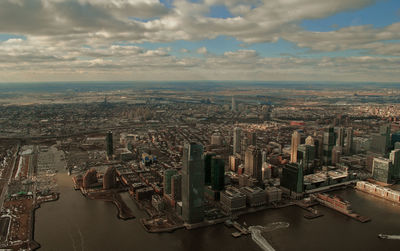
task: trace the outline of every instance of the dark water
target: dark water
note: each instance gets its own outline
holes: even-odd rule
[[[72,182],[69,176],[62,174],[58,174],[61,196],[59,201],[45,204],[36,212],[35,238],[42,246],[42,250],[171,250],[260,250],[249,236],[236,239],[231,237],[232,229],[225,228],[224,224],[206,228],[188,231],[180,230],[173,233],[157,234],[150,234],[144,231],[137,218],[145,215],[138,209],[133,201],[128,202],[134,209],[137,219],[126,221],[120,220],[116,217],[117,211],[113,204],[105,202],[86,199],[79,192],[72,189]],[[290,223],[289,228],[276,230],[265,234],[266,238],[276,250],[400,250],[400,241],[377,239],[378,233],[400,234],[400,206],[382,200],[357,191],[347,190],[335,192],[353,203],[354,210],[373,219],[368,223],[360,223],[327,208],[319,207],[325,216],[312,220],[303,219],[304,210],[293,207],[277,210],[270,210],[243,217],[239,221],[244,221],[249,225],[266,225],[272,222],[282,221]],[[127,201],[129,201],[128,195],[124,195]]]

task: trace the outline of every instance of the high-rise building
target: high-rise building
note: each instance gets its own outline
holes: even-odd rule
[[[248,144],[248,139],[247,137],[243,137],[241,141],[241,155],[242,159],[244,158],[246,150],[247,150]]]
[[[182,199],[182,180],[182,176],[179,174],[177,174],[171,177],[171,197],[176,201],[178,201]]]
[[[373,178],[377,181],[385,183],[389,183],[391,182],[392,172],[392,167],[393,169],[392,162],[388,159],[380,157],[378,157],[373,159],[373,171],[372,169]]]
[[[314,145],[310,145],[302,144],[298,146],[297,159],[299,163],[301,163],[302,166],[305,174],[313,173],[315,154],[315,147]]]
[[[204,207],[203,203],[204,197],[204,170],[203,147],[202,145],[194,143],[185,143],[183,151],[182,185],[182,216],[184,221],[191,224],[194,223],[202,222],[204,218]]]
[[[262,168],[261,155],[261,151],[257,148],[254,146],[249,146],[246,151],[245,156],[245,174],[249,175],[249,176],[258,180],[261,181],[262,177]]]
[[[400,149],[396,149],[392,151],[391,151],[390,155],[390,159],[392,163],[393,169],[392,173],[392,177],[395,179],[399,179],[400,177]]]
[[[222,135],[218,132],[214,132],[211,137],[211,139],[210,144],[216,146],[221,146],[223,143],[223,139]]]
[[[387,139],[386,135],[374,134],[372,137],[370,146],[370,150],[375,153],[384,154],[386,154],[387,150]]]
[[[171,180],[172,176],[177,174],[177,170],[175,169],[166,169],[164,173],[163,184],[164,190],[164,194],[171,194]]]
[[[314,140],[312,136],[308,136],[305,140],[305,144],[308,145],[314,146],[315,144]]]
[[[224,189],[225,181],[225,165],[224,160],[219,157],[215,156],[211,158],[211,185],[212,189],[216,191],[220,191]]]
[[[257,137],[256,132],[249,132],[248,135],[248,145],[251,145],[256,146]]]
[[[303,192],[304,188],[304,179],[303,170],[301,165],[297,163],[289,163],[284,166],[282,170],[282,176],[280,184],[281,188],[290,194],[295,193],[295,194],[299,194]]]
[[[372,151],[376,153],[386,154],[389,150],[391,146],[391,136],[390,138],[391,129],[390,124],[385,124],[380,127],[380,130],[378,134],[374,134],[372,137],[372,143],[370,149]]]
[[[262,163],[267,162],[267,154],[266,150],[263,150],[261,154],[262,154]]]
[[[237,154],[241,154],[241,128],[237,127],[234,128],[233,139],[233,155]]]
[[[336,141],[336,146],[344,147],[345,139],[345,129],[343,127],[340,127],[336,128],[336,136],[337,134]]]
[[[392,133],[391,138],[391,147],[393,148],[397,142],[400,142],[400,131],[396,131],[398,132]]]
[[[240,162],[240,157],[239,159],[238,155],[232,155],[230,156],[229,157],[229,169],[234,172],[237,172],[238,170],[238,169]]]
[[[272,178],[272,165],[266,162],[265,161],[262,165],[262,181],[267,180]]]
[[[327,127],[325,130],[323,137],[323,163],[326,165],[330,165],[331,163],[332,154],[332,150],[335,145],[335,139],[334,128],[332,127]]]
[[[114,153],[113,146],[113,133],[110,131],[109,130],[106,136],[106,146],[107,154],[110,158]]]
[[[342,155],[342,147],[340,146],[334,146],[332,150],[332,157],[331,164],[333,165],[337,165],[335,164],[339,163],[341,155]]]
[[[211,181],[212,163],[212,157],[216,156],[216,153],[210,152],[208,152],[204,154],[204,171],[205,185],[211,185]]]
[[[346,129],[345,147],[344,150],[345,154],[350,155],[352,153],[353,143],[353,129],[350,127]]]
[[[232,100],[231,109],[234,113],[235,112],[237,111],[237,106],[236,101],[234,96],[232,96]]]
[[[299,132],[297,130],[292,134],[291,145],[291,157],[290,162],[292,163],[296,163],[297,161],[297,153],[298,145],[299,145],[301,140],[301,136]]]

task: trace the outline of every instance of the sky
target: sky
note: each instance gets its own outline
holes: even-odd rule
[[[200,0],[0,0],[0,82],[83,81],[178,81],[197,80],[238,81],[289,81],[400,82],[400,0]]]

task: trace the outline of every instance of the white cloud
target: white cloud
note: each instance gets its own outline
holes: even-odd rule
[[[172,2],[172,8],[167,8],[158,0],[2,0],[0,4],[0,33],[23,35],[28,39],[10,39],[0,43],[0,81],[30,81],[33,75],[47,80],[65,78],[65,80],[92,78],[115,79],[181,79],[206,79],[289,80],[314,80],[318,79],[369,80],[374,78],[386,81],[398,81],[400,74],[396,67],[399,63],[400,47],[396,40],[400,39],[400,22],[381,28],[374,28],[370,26],[354,26],[328,32],[312,32],[303,30],[299,25],[303,19],[318,19],[343,11],[361,8],[376,1],[370,0],[338,0],[332,1],[310,0],[205,0],[196,4],[185,0],[176,0]],[[195,52],[208,56],[199,58],[191,55],[187,49],[182,49],[183,58],[175,57],[170,48],[147,49],[140,43],[172,42],[180,40],[190,41],[215,38],[220,35],[231,36],[244,43],[244,48],[250,43],[275,42],[282,38],[309,50],[329,52],[354,49],[363,49],[366,57],[302,58],[293,56],[287,57],[263,57],[255,50],[235,50],[216,55],[209,53],[206,47],[200,47]],[[210,8],[215,5],[224,5],[234,17],[228,18],[209,18]]]
[[[207,54],[208,52],[207,48],[205,47],[202,47],[198,48],[196,52],[199,54]]]

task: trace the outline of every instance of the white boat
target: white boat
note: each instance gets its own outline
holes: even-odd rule
[[[400,235],[392,235],[382,234],[378,234],[378,237],[382,239],[398,240],[400,240]]]

